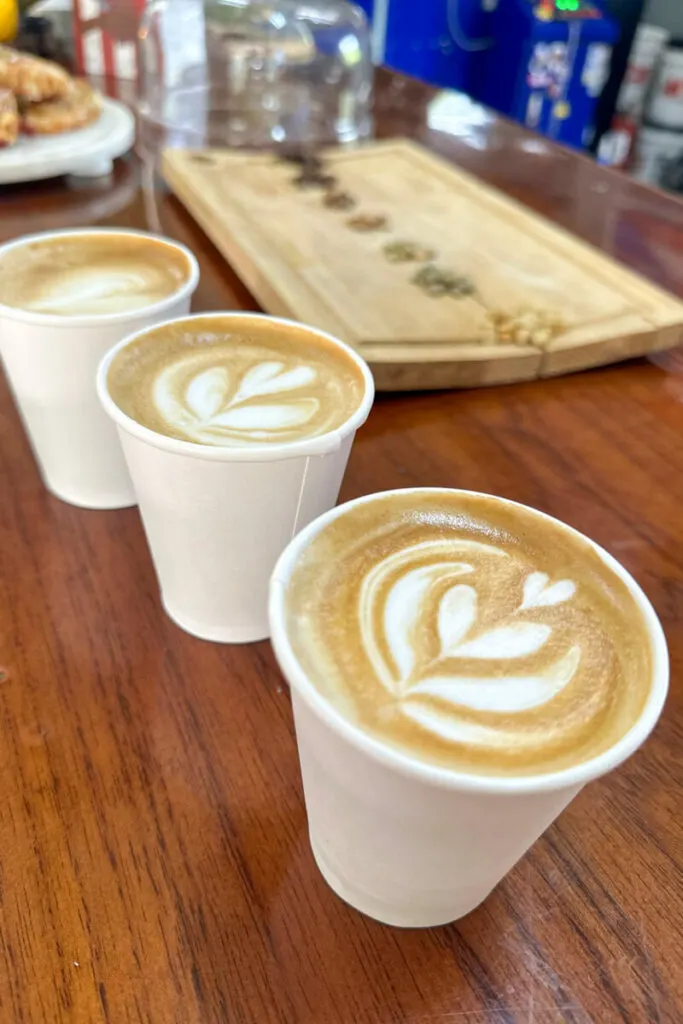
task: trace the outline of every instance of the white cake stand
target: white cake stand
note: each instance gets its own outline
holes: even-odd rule
[[[100,118],[92,124],[76,131],[49,136],[21,136],[15,145],[5,149],[0,149],[0,184],[33,181],[66,174],[74,174],[86,177],[99,177],[111,172],[114,159],[126,153],[133,145],[135,138],[135,118],[127,107],[117,101],[105,98]]]

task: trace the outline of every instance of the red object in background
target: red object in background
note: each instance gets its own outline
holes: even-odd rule
[[[139,20],[145,5],[145,0],[74,0],[74,30],[77,67],[81,73],[112,79],[135,80],[137,76],[137,31]]]
[[[604,166],[609,166],[616,169],[627,170],[632,164],[638,135],[640,127],[639,122],[628,113],[615,115],[610,129],[601,138],[598,150],[598,161]]]
[[[683,96],[683,79],[669,78],[664,84],[662,91],[665,96],[675,98]]]
[[[539,2],[535,12],[537,17],[541,20],[551,20],[555,12],[555,0],[539,0]]]

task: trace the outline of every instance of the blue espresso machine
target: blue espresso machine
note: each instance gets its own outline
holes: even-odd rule
[[[374,58],[376,62],[437,86],[453,88],[473,94],[478,75],[482,70],[482,57],[486,49],[492,45],[491,15],[499,0],[357,0],[372,22]]]
[[[486,66],[477,86],[477,98],[529,127],[566,144],[579,148],[589,145],[592,140],[596,105],[609,75],[612,50],[618,38],[618,27],[603,12],[598,5],[588,0],[549,0],[535,3],[528,0],[501,0],[493,17],[494,46],[486,54]]]
[[[460,90],[516,120],[560,142],[580,148],[591,141],[596,104],[609,73],[612,48],[618,37],[618,27],[603,11],[599,0],[402,0],[362,0],[373,22],[373,47],[376,61],[438,86]]]

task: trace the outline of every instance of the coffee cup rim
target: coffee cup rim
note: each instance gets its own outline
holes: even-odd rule
[[[631,574],[608,552],[589,537],[553,516],[516,501],[496,495],[456,488],[434,487],[413,487],[393,489],[362,496],[335,507],[312,522],[293,538],[278,560],[271,576],[268,607],[272,646],[284,677],[318,719],[349,744],[377,762],[408,777],[452,790],[493,794],[528,794],[578,788],[608,773],[625,761],[642,745],[657,724],[667,697],[669,682],[669,654],[663,628],[651,603]],[[295,655],[287,635],[285,609],[286,590],[298,557],[321,530],[354,507],[381,498],[407,494],[453,494],[496,501],[531,513],[588,543],[610,570],[624,582],[643,616],[650,642],[652,657],[652,675],[650,692],[639,717],[629,731],[610,747],[595,757],[561,770],[531,775],[479,775],[423,762],[369,735],[344,717],[313,685]]]
[[[265,462],[328,454],[338,449],[346,438],[360,428],[367,419],[375,397],[374,379],[367,363],[351,346],[323,330],[294,320],[250,311],[233,310],[229,311],[217,310],[176,317],[138,330],[124,338],[105,354],[97,370],[96,383],[98,397],[106,412],[119,428],[151,446],[165,451],[206,461],[223,462]],[[257,320],[301,329],[324,340],[345,353],[361,372],[365,386],[364,395],[357,409],[339,426],[315,437],[277,444],[256,444],[243,447],[211,446],[169,437],[141,424],[122,410],[110,396],[107,380],[109,369],[114,358],[125,348],[144,335],[174,324],[217,318],[235,320]]]
[[[196,257],[188,247],[173,238],[138,229],[112,226],[96,227],[70,228],[27,234],[0,245],[0,272],[3,259],[8,252],[38,241],[48,242],[52,239],[98,235],[119,235],[142,238],[169,246],[183,253],[188,265],[188,278],[174,292],[150,305],[109,313],[68,314],[64,315],[29,310],[0,303],[0,315],[16,322],[46,326],[64,326],[85,327],[119,323],[124,324],[144,316],[155,316],[194,293],[199,283],[200,269]]]

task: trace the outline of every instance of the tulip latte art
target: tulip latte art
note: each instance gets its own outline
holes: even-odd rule
[[[421,491],[378,497],[353,507],[325,526],[302,553],[286,589],[287,632],[295,655],[314,686],[346,717],[373,737],[423,761],[472,773],[520,775],[554,771],[582,762],[613,746],[636,722],[648,696],[652,671],[650,646],[644,622],[632,594],[584,539],[531,511],[490,497],[455,492]]]
[[[146,333],[118,352],[108,372],[108,388],[115,403],[132,419],[161,434],[203,445],[233,447],[290,443],[324,434],[341,426],[357,411],[365,394],[365,381],[356,363],[340,349],[299,326],[249,318],[214,317],[180,320]]]
[[[180,250],[160,240],[139,235],[112,232],[61,235],[34,241],[10,249],[4,256],[0,268],[0,303],[32,312],[59,316],[108,315],[152,306],[173,295],[189,280],[191,269],[188,260]]]

